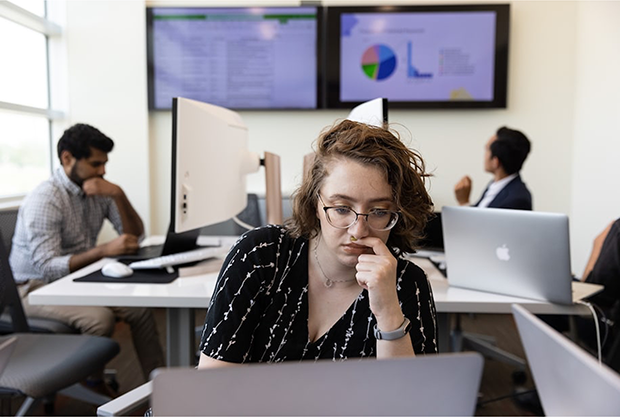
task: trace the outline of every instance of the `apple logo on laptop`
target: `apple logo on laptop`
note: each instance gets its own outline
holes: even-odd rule
[[[509,248],[504,243],[501,247],[497,247],[496,250],[496,255],[498,259],[502,261],[506,261],[510,260]]]

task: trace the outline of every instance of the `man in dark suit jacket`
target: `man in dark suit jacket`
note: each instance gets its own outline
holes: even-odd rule
[[[530,142],[522,132],[505,127],[501,127],[488,141],[485,148],[485,171],[494,174],[494,179],[485,190],[480,199],[474,206],[483,207],[532,210],[532,195],[520,177],[519,172],[531,148]],[[455,185],[455,195],[460,205],[471,205],[469,200],[472,183],[470,176],[465,176]]]

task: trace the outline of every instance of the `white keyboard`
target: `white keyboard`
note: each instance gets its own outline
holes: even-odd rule
[[[206,259],[224,255],[228,252],[229,248],[225,246],[220,246],[216,247],[199,248],[197,249],[179,253],[157,257],[145,260],[133,262],[128,265],[131,269],[148,269],[163,268],[188,263],[201,261]]]

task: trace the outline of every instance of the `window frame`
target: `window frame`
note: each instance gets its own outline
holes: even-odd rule
[[[47,88],[47,108],[42,108],[29,106],[8,102],[0,101],[0,110],[19,113],[25,115],[44,116],[48,121],[48,138],[50,161],[49,160],[50,174],[53,167],[53,154],[52,133],[53,123],[57,121],[63,120],[67,117],[63,111],[51,107],[52,97],[50,73],[50,38],[60,37],[63,33],[61,26],[53,22],[47,18],[48,12],[48,1],[45,0],[45,17],[39,16],[9,1],[0,1],[0,16],[19,25],[27,28],[44,35],[46,44],[46,54],[48,87]],[[26,193],[15,195],[4,195],[0,194],[0,209],[5,208],[18,207]]]

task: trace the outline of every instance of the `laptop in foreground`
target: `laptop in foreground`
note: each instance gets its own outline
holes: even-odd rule
[[[568,217],[563,214],[504,209],[465,207],[443,207],[442,218],[446,261],[448,268],[448,282],[452,286],[533,299],[561,304],[573,304],[569,240],[569,226]]]
[[[591,415],[620,415],[620,375],[603,364],[599,364],[597,359],[519,305],[513,305],[512,309],[533,377],[545,415]]]
[[[155,372],[151,402],[154,415],[179,416],[212,415],[289,415],[319,416],[324,415],[474,415],[483,364],[481,355],[471,352],[467,353],[421,356],[413,358],[349,360],[345,362],[320,361],[316,362],[290,362],[275,364],[252,364],[235,367],[204,370],[184,369],[162,369]]]

